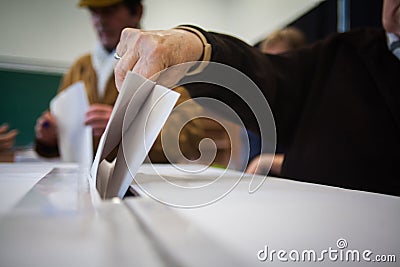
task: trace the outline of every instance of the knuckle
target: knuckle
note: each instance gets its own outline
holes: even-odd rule
[[[163,40],[161,36],[152,32],[140,32],[137,37],[137,45],[141,48],[145,48],[147,52],[153,53],[157,52],[162,45],[163,44]]]
[[[121,33],[121,39],[129,39],[135,37],[138,33],[139,35],[141,31],[137,29],[129,28],[124,28]]]
[[[121,33],[121,39],[126,39],[130,34],[130,29],[128,28],[124,28]]]

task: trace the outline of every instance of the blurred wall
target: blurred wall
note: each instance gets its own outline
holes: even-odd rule
[[[92,28],[88,12],[84,9],[77,7],[78,0],[0,0],[0,32],[1,36],[0,49],[0,67],[10,67],[27,69],[32,66],[41,67],[42,70],[62,73],[79,55],[92,49],[96,38]],[[222,31],[239,37],[251,43],[257,40],[274,29],[285,25],[306,12],[322,0],[183,0],[143,0],[145,10],[142,27],[146,29],[167,29],[183,23],[196,24],[210,30]]]

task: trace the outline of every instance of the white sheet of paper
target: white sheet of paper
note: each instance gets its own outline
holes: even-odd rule
[[[89,168],[93,160],[93,149],[92,130],[90,126],[84,126],[85,114],[89,108],[89,104],[83,82],[76,82],[56,96],[50,103],[50,109],[57,121],[58,129],[58,142],[61,158],[64,162],[76,162],[82,167]]]
[[[97,186],[99,192],[105,191],[104,177],[108,177],[107,174],[113,173],[108,169],[112,168],[109,163],[104,160],[112,150],[118,146],[122,138],[122,129],[123,121],[127,107],[134,95],[137,107],[139,109],[141,105],[145,100],[151,89],[154,87],[155,83],[145,79],[144,77],[137,75],[133,75],[130,73],[127,74],[121,88],[108,123],[99,143],[91,170],[91,176]],[[136,93],[140,87],[142,93]],[[103,177],[103,179],[97,179],[97,176]],[[133,117],[136,114],[132,114]]]
[[[95,180],[100,196],[104,198],[118,197],[122,198],[126,192],[140,166],[143,162],[161,130],[179,97],[179,94],[142,77],[129,71],[122,86],[112,114],[102,138],[93,163],[91,173],[92,179]],[[116,160],[112,163],[107,162],[105,158],[115,147],[119,147]]]
[[[119,143],[121,141],[123,121],[125,119],[125,123],[131,123],[148,96],[155,85],[155,83],[140,76],[132,73],[128,73],[124,83],[117,99],[107,127],[103,136],[105,136],[104,147],[102,147],[101,160],[105,158]],[[126,116],[126,112],[128,105],[132,106],[129,116]]]

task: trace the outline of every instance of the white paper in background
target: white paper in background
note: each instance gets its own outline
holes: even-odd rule
[[[179,94],[142,77],[132,72],[128,72],[120,91],[120,92],[104,134],[103,135],[92,166],[91,175],[95,182],[98,190],[101,197],[105,198],[118,197],[122,198],[128,189],[138,169],[143,162],[161,130],[179,97]],[[115,147],[119,147],[118,154],[116,160],[111,163],[107,162],[105,158]],[[122,146],[122,134],[124,143]]]
[[[91,127],[84,125],[85,115],[89,108],[89,104],[83,82],[77,82],[68,87],[56,96],[50,103],[50,108],[51,112],[56,119],[58,127],[58,143],[61,159],[66,162],[76,162],[82,167],[89,168],[93,160],[93,146],[92,131]]]

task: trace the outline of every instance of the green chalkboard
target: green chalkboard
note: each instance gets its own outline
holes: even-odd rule
[[[45,110],[49,107],[50,100],[56,95],[62,74],[57,74],[8,70],[0,70],[0,124],[7,123],[11,126],[9,127],[18,129],[20,133],[17,137],[16,146],[27,146],[32,145],[34,138],[34,127],[37,119],[41,114]]]

